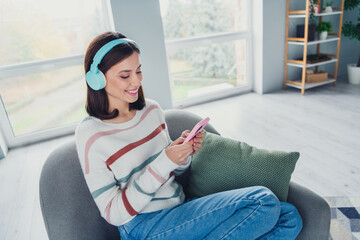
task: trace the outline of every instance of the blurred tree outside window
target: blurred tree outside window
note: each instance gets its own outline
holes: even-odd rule
[[[247,70],[248,66],[247,57],[249,45],[247,38],[241,37],[237,37],[236,33],[249,33],[248,20],[248,0],[160,0],[161,11],[169,64],[171,81],[174,101],[177,101],[221,91],[238,87],[250,85],[247,76]],[[185,42],[189,43],[186,45],[182,44]]]
[[[86,91],[82,61],[86,48],[95,36],[111,29],[106,7],[106,1],[90,0],[64,0],[60,1],[32,0],[22,0],[10,1],[0,0],[0,55],[0,66],[5,73],[7,69],[18,69],[18,74],[13,74],[0,78],[0,95],[4,104],[14,135],[17,136],[62,126],[79,121],[85,116],[84,104]],[[76,64],[66,63],[67,59],[74,56],[78,60]],[[67,67],[53,67],[53,62],[63,62]],[[24,66],[30,69],[30,73],[23,72]]]

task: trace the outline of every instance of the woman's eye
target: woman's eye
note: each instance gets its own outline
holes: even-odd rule
[[[143,71],[139,71],[135,73],[140,74],[143,73],[141,72]]]
[[[126,79],[130,76],[121,76],[122,79]]]

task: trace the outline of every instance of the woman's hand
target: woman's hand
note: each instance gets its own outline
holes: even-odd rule
[[[194,150],[192,154],[192,155],[198,153],[202,147],[203,142],[204,140],[205,132],[201,132],[196,135],[196,137],[192,140],[194,140],[193,145],[193,150]]]
[[[171,143],[165,150],[165,152],[169,159],[178,165],[181,165],[186,162],[189,156],[194,152],[193,148],[194,140],[192,140],[186,143],[184,143],[184,141],[186,137],[189,133],[190,131],[187,130],[182,133],[181,137],[180,137]]]
[[[202,147],[203,142],[205,134],[205,132],[202,132],[196,135],[193,139],[186,143],[184,143],[184,141],[191,131],[187,130],[183,132],[182,133],[181,137],[177,139],[173,142],[165,149],[165,153],[166,153],[170,160],[179,165],[181,165],[186,162],[189,156],[198,153]]]
[[[202,147],[203,142],[204,140],[205,132],[200,132],[192,139],[193,141],[193,146],[192,144],[193,149],[193,153],[190,155],[193,155],[199,152]],[[182,138],[186,139],[190,132],[191,131],[187,130],[183,132],[181,136]]]

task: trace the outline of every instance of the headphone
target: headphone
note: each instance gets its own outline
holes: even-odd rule
[[[140,49],[138,45],[135,41],[126,38],[123,38],[119,39],[113,40],[107,43],[98,50],[93,59],[90,69],[86,74],[85,76],[87,84],[94,90],[99,90],[103,89],[106,85],[106,80],[105,76],[98,68],[98,66],[105,55],[114,47],[120,44],[125,43],[133,43]]]

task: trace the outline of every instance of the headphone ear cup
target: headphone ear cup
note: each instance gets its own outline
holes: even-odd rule
[[[94,90],[99,90],[103,89],[106,85],[106,78],[104,74],[100,71],[99,71],[95,73],[91,71],[88,71],[86,74],[85,79],[86,77],[86,81],[90,88],[91,88]]]

